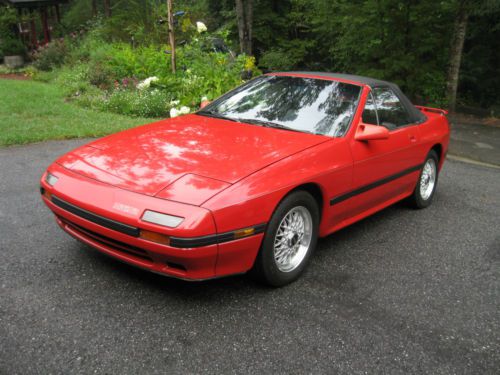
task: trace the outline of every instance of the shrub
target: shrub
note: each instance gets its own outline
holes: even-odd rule
[[[112,70],[108,68],[105,64],[98,61],[92,61],[89,65],[88,81],[93,85],[99,87],[103,89],[108,89],[113,81],[115,80],[115,76],[113,74]]]
[[[104,41],[98,25],[78,41],[52,43],[40,52],[35,65],[39,70],[49,70],[55,68],[64,62],[64,66],[55,70],[55,76],[49,73],[34,73],[35,79],[52,81],[65,88],[67,97],[81,106],[133,116],[150,117],[167,117],[174,102],[177,110],[182,107],[197,108],[203,97],[214,99],[242,82],[243,73],[259,74],[253,57],[240,56],[234,57],[230,50],[213,47],[213,40],[217,40],[221,43],[221,37],[215,38],[207,33],[197,34],[190,41],[178,47],[177,53],[178,72],[172,75],[167,45],[151,44],[134,48],[129,44],[121,42],[108,43]]]
[[[34,62],[33,64],[36,69],[43,71],[49,71],[62,65],[63,65],[68,49],[66,43],[62,40],[57,40],[39,48],[33,55]]]
[[[23,43],[18,39],[14,37],[5,37],[7,38],[3,38],[0,42],[0,56],[25,55],[26,49]]]
[[[71,98],[80,96],[90,90],[91,85],[89,82],[89,66],[85,64],[80,64],[70,67],[66,66],[59,70],[53,79],[53,81],[64,89],[65,95]]]
[[[105,110],[116,113],[139,117],[166,117],[169,112],[170,108],[171,95],[158,89],[155,89],[146,91],[128,90],[115,90],[99,105],[101,110]]]

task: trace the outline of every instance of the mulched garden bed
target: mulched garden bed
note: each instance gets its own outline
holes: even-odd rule
[[[0,74],[0,79],[5,79],[22,80],[28,80],[31,78],[27,76],[27,75],[19,73],[10,73],[6,74]]]

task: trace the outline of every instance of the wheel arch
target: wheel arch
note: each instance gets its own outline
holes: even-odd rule
[[[287,196],[294,192],[299,191],[305,191],[309,193],[315,200],[318,206],[320,217],[320,224],[323,217],[323,212],[325,199],[323,191],[318,183],[310,182],[308,183],[304,183],[297,186],[292,189],[284,196],[280,202]]]
[[[435,151],[438,156],[438,163],[440,169],[443,163],[444,159],[443,151],[444,152],[443,146],[439,143],[435,143],[430,150],[431,151]]]

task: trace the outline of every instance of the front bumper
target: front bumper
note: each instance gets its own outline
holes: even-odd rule
[[[112,257],[135,266],[157,273],[189,280],[200,280],[247,272],[252,266],[262,240],[264,227],[260,231],[249,237],[219,243],[218,239],[228,234],[217,234],[211,212],[202,208],[173,202],[129,192],[80,176],[54,164],[49,170],[60,179],[54,187],[47,184],[44,175],[41,180],[42,197],[45,203],[55,215],[58,225],[73,237]],[[147,208],[180,215],[187,218],[180,227],[172,229],[141,221],[142,212]],[[134,235],[133,228],[161,232],[177,240],[171,242],[173,247],[149,241]],[[114,207],[133,207],[129,212],[118,212]],[[80,211],[70,208],[79,207]],[[83,215],[86,211],[90,215]],[[115,205],[118,200],[120,205]]]

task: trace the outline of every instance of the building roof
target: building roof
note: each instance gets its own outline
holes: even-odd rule
[[[67,1],[69,0],[0,0],[0,3],[4,3],[13,6],[17,8],[27,8],[32,7],[30,8],[41,6],[47,6],[60,4],[69,2]]]

